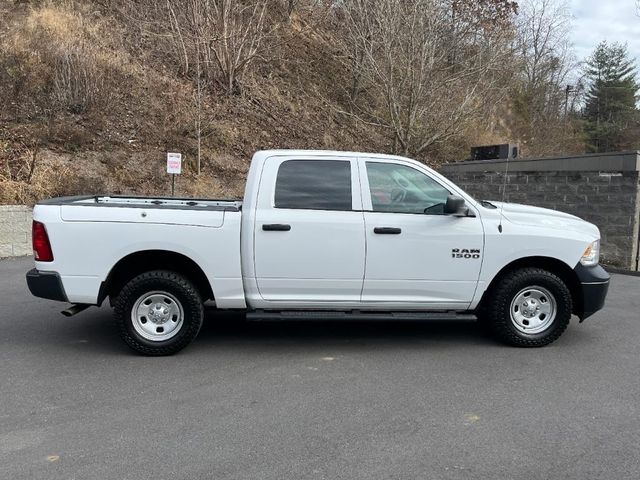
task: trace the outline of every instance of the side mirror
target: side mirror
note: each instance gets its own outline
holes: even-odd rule
[[[465,205],[465,200],[460,197],[452,195],[448,195],[444,209],[444,214],[462,217],[468,216],[470,210]]]

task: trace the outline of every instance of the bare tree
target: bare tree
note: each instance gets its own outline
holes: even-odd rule
[[[262,53],[265,39],[270,32],[265,25],[265,17],[268,0],[260,0],[253,2],[242,2],[238,0],[166,0],[167,19],[171,28],[171,40],[177,57],[181,59],[182,68],[185,74],[198,74],[192,70],[202,68],[201,73],[208,79],[220,85],[228,94],[239,93],[241,79],[249,67]]]
[[[82,113],[94,104],[103,87],[103,78],[97,64],[96,53],[84,43],[69,45],[53,51],[51,56],[54,67],[52,86],[52,96],[57,108],[66,109],[74,113]]]
[[[548,95],[564,85],[572,67],[572,61],[568,33],[570,26],[570,17],[567,4],[553,0],[523,0],[521,4],[518,26],[519,34],[517,38],[518,46],[521,55],[522,69],[527,89],[542,90],[549,101]]]
[[[201,171],[202,115],[203,95],[208,85],[218,84],[228,95],[240,93],[242,79],[252,63],[261,55],[265,39],[270,32],[266,30],[265,21],[266,8],[268,0],[260,0],[253,2],[244,2],[237,0],[166,0],[166,17],[171,29],[170,37],[173,50],[180,63],[183,74],[192,78],[195,84],[194,101],[196,111],[194,120],[197,140],[197,172]]]
[[[578,80],[571,77],[577,66],[572,53],[569,37],[570,25],[570,15],[568,6],[564,0],[522,0],[520,4],[520,12],[517,25],[516,49],[518,53],[520,75],[516,78],[514,96],[516,109],[523,125],[519,133],[523,142],[528,143],[536,153],[551,153],[546,150],[561,151],[564,139],[559,133],[566,131],[567,113],[571,111],[576,103],[576,96],[582,93]]]
[[[349,67],[359,69],[352,73],[379,102],[355,102],[351,113],[366,122],[388,130],[393,138],[394,150],[407,154],[419,155],[434,145],[445,141],[459,134],[468,126],[468,122],[482,111],[487,101],[499,101],[506,91],[496,79],[506,54],[507,29],[488,29],[476,24],[473,29],[460,23],[462,28],[453,30],[450,4],[436,0],[420,0],[412,2],[401,0],[351,0],[344,5],[347,29],[345,50],[354,52],[361,57],[351,58]]]

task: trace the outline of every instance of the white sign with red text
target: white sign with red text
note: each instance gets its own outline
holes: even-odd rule
[[[181,166],[182,162],[181,153],[167,153],[167,173],[172,174],[181,174]]]

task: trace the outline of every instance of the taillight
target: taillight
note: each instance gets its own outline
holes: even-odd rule
[[[54,259],[48,236],[44,224],[33,220],[32,227],[32,243],[35,260],[41,262],[50,262]]]

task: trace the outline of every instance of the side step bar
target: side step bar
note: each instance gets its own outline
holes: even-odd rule
[[[385,321],[411,321],[434,320],[476,320],[475,314],[445,311],[439,312],[389,312],[361,311],[357,310],[349,311],[295,311],[254,310],[247,312],[246,316],[247,320],[254,321],[278,321],[297,320],[334,321],[374,321],[378,320]]]

